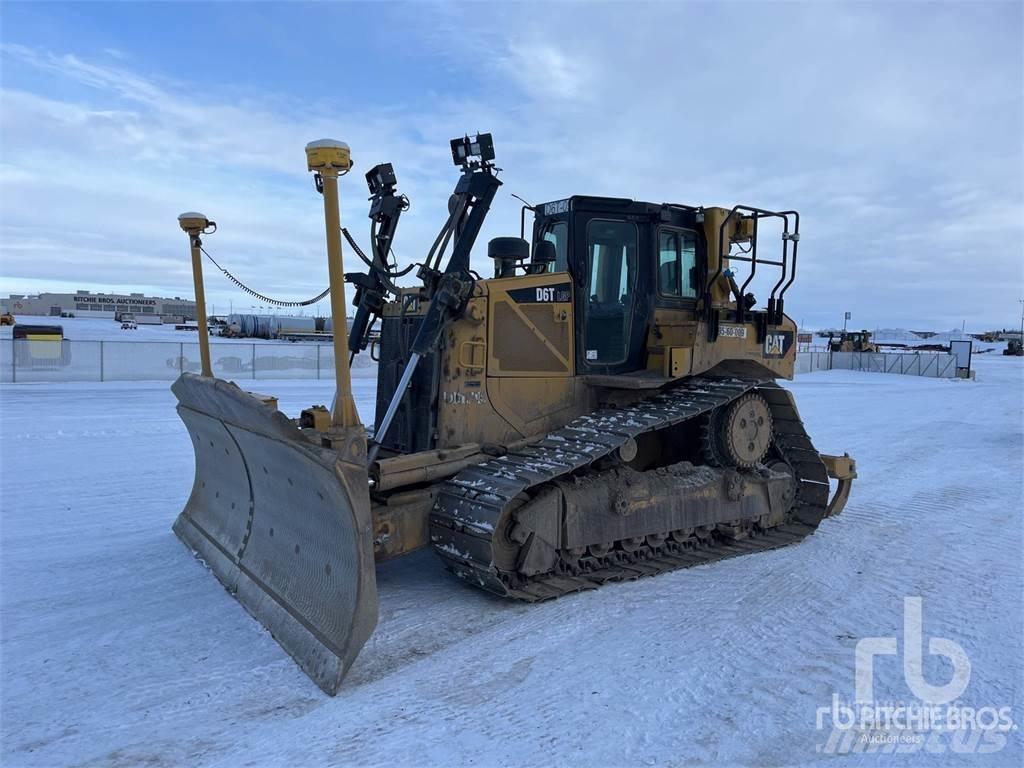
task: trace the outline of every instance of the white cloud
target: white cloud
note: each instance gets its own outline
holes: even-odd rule
[[[588,62],[578,60],[556,47],[555,43],[541,43],[513,40],[508,43],[506,56],[499,59],[507,75],[517,82],[528,92],[557,99],[578,100],[590,100],[594,95],[590,88],[587,68]]]

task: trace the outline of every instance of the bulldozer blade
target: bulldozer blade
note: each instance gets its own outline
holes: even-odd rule
[[[195,480],[188,502],[172,527],[177,536],[206,563],[228,591],[257,619],[321,689],[334,696],[349,668],[376,625],[378,612],[367,473],[363,463],[340,460],[338,453],[311,442],[285,414],[230,382],[184,373],[171,387],[179,402],[177,409],[192,439],[196,461]]]

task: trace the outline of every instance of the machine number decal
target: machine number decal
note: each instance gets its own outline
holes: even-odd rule
[[[559,284],[516,289],[508,291],[508,296],[518,304],[533,303],[566,303],[571,301],[571,287],[569,282]]]
[[[569,211],[569,199],[566,199],[558,201],[550,202],[544,204],[544,216],[550,216],[565,213]]]
[[[790,332],[770,332],[766,334],[764,344],[764,356],[774,358],[783,358],[793,344],[793,334]]]
[[[726,337],[740,338],[745,339],[747,336],[747,330],[746,326],[734,325],[721,325],[719,329],[719,336]]]
[[[482,405],[487,403],[486,399],[482,393],[478,392],[469,392],[465,393],[457,391],[446,391],[441,393],[442,402],[449,405],[462,405],[473,404]]]

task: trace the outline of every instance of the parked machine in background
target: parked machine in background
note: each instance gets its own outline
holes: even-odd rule
[[[1024,356],[1024,345],[1021,340],[1015,339],[1009,339],[1006,347],[1003,351],[1003,355],[1010,356]]]
[[[16,365],[21,368],[37,368],[62,367],[70,364],[70,345],[64,342],[63,327],[59,325],[47,325],[16,323],[11,330],[14,343],[14,357]]]
[[[871,341],[871,333],[865,329],[860,331],[843,331],[837,339],[834,334],[830,333],[828,345],[829,351],[836,352],[860,352],[875,353],[879,352],[879,347]]]
[[[208,340],[200,336],[203,375],[183,374],[172,387],[196,454],[195,485],[173,529],[324,691],[333,694],[377,622],[376,563],[429,546],[464,583],[514,600],[538,601],[627,579],[796,543],[845,506],[855,472],[852,458],[819,454],[806,433],[791,393],[774,382],[794,375],[796,327],[784,310],[784,295],[795,279],[800,216],[741,205],[723,208],[578,195],[534,206],[531,238],[497,237],[488,246],[495,277],[485,279],[470,268],[470,254],[499,185],[490,135],[452,140],[452,157],[460,172],[445,222],[418,269],[416,286],[398,287],[398,268],[388,260],[398,199],[393,169],[384,181],[369,176],[374,226],[364,276],[346,276],[361,291],[352,335],[334,337],[337,391],[331,410],[315,404],[293,420],[279,411],[274,396],[255,394],[211,375]],[[307,160],[324,200],[333,327],[344,328],[345,315],[337,186],[352,165],[347,145],[325,140],[307,145]],[[381,321],[376,427],[368,433],[355,410],[348,357],[365,349],[376,321]],[[200,238],[215,227],[202,213],[179,217],[192,249],[200,327],[204,324]],[[742,262],[780,275],[762,309],[736,271]],[[777,220],[783,231],[779,250],[766,259],[759,250],[758,224]],[[831,498],[829,477],[839,480]]]
[[[0,316],[0,326],[12,326],[16,324],[16,320],[14,316],[9,312],[3,312]]]

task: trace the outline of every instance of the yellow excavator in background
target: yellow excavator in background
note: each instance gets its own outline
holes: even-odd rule
[[[797,542],[844,507],[856,471],[852,458],[819,454],[806,433],[791,393],[775,382],[793,376],[796,328],[784,310],[784,295],[796,277],[799,214],[740,205],[722,208],[579,195],[523,208],[520,237],[498,237],[487,245],[495,276],[484,279],[471,268],[470,254],[499,184],[489,134],[452,140],[452,159],[460,171],[445,223],[418,268],[416,286],[402,287],[390,255],[400,214],[409,206],[388,163],[365,174],[371,196],[369,256],[348,238],[367,271],[343,273],[337,178],[353,167],[347,144],[324,139],[306,146],[307,164],[323,197],[333,328],[345,328],[344,279],[355,285],[356,312],[350,333],[333,335],[336,395],[331,409],[316,405],[289,419],[271,395],[251,393],[212,374],[208,339],[201,333],[201,374],[184,373],[172,387],[196,454],[193,490],[173,529],[325,692],[333,695],[377,622],[376,563],[429,545],[456,577],[475,587],[516,600],[534,601]],[[349,360],[364,349],[380,321],[376,427],[368,431],[361,422],[351,388]],[[185,213],[178,220],[190,240],[199,328],[206,324],[201,240],[217,226],[201,213]],[[758,267],[777,269],[779,276],[763,309],[746,290]],[[759,255],[758,226],[768,219],[782,226],[781,254]],[[734,264],[749,264],[749,277],[740,285]],[[526,213],[533,213],[532,235],[526,238]],[[839,481],[830,499],[829,477]]]

